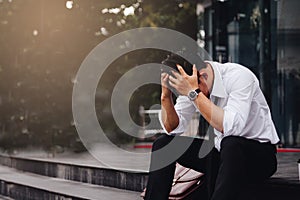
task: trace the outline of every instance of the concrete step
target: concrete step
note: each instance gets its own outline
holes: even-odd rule
[[[0,194],[6,197],[16,199],[33,200],[42,199],[55,200],[59,199],[70,200],[81,200],[85,199],[98,200],[109,200],[113,199],[128,200],[138,200],[142,199],[139,197],[140,193],[136,192],[107,187],[89,184],[56,178],[48,177],[30,173],[26,172],[22,172],[15,169],[3,166],[0,166]]]
[[[15,200],[11,198],[6,196],[0,195],[0,200]]]
[[[134,191],[140,192],[144,189],[147,181],[147,172],[143,171],[131,171],[119,169],[112,169],[99,166],[100,167],[85,165],[81,165],[73,163],[67,163],[59,162],[51,160],[44,159],[28,158],[16,157],[4,155],[0,155],[0,165],[2,165],[20,170],[20,171],[29,172],[40,175],[74,181],[92,184],[105,186]]]

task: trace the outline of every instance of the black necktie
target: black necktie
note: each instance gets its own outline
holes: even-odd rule
[[[198,133],[197,135],[201,138],[205,137],[205,136],[207,132],[207,130],[209,126],[209,124],[205,118],[201,115],[200,114],[199,120]]]

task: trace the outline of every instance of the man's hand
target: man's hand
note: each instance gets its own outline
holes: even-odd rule
[[[179,64],[177,67],[180,73],[172,71],[174,72],[172,72],[174,76],[169,76],[169,85],[171,86],[178,91],[179,94],[187,96],[190,91],[198,88],[198,81],[197,70],[194,64],[193,67],[193,73],[190,77]]]
[[[169,86],[169,78],[171,77],[170,75],[166,73],[162,73],[161,76],[161,83],[162,87],[161,100],[162,109],[161,113],[162,121],[167,132],[171,132],[172,131],[177,127],[179,123],[179,119],[175,110],[172,97],[172,93],[170,89],[168,88]]]
[[[165,73],[162,73],[161,76],[161,83],[162,89],[161,98],[167,98],[171,97],[171,92],[169,88],[168,87],[169,78],[169,74]]]

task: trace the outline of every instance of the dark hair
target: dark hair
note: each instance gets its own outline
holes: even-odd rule
[[[167,58],[162,61],[162,65],[163,64],[171,68],[175,71],[178,71],[176,64],[179,64],[185,71],[188,75],[192,75],[192,64],[182,57],[176,54],[171,54],[167,56]],[[167,70],[162,70],[165,71],[167,73],[171,73]]]

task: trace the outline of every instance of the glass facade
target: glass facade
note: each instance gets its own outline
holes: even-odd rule
[[[200,0],[197,7],[198,23],[198,41],[201,46],[206,48],[214,60],[221,62],[234,62],[239,63],[247,67],[256,74],[271,110],[274,121],[283,146],[291,146],[295,147],[300,145],[299,119],[300,89],[300,59],[297,55],[300,49],[300,23],[297,16],[300,5],[300,1],[296,0],[245,0],[241,1],[237,0]]]

